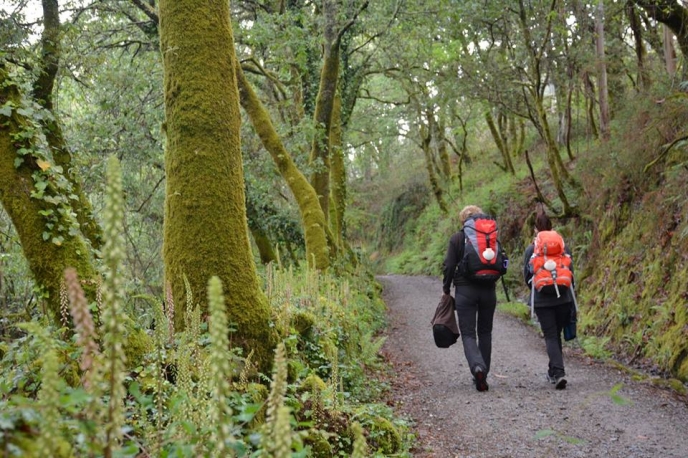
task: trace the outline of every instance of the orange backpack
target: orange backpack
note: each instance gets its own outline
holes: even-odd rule
[[[572,260],[569,254],[566,253],[564,239],[555,231],[539,231],[534,242],[534,251],[529,262],[531,272],[533,273],[532,282],[532,287],[539,292],[547,294],[556,294],[558,298],[561,296],[560,291],[570,289],[573,282],[573,273],[571,270]]]

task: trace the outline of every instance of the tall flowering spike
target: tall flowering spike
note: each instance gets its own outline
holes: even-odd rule
[[[41,388],[38,396],[41,409],[41,416],[40,418],[41,430],[38,442],[38,448],[39,456],[57,456],[57,452],[56,447],[59,442],[57,439],[59,435],[60,416],[59,411],[60,398],[59,389],[59,361],[55,350],[50,349],[44,354],[43,361]]]
[[[276,458],[290,458],[292,454],[291,446],[293,435],[290,422],[291,417],[289,409],[287,406],[283,405],[277,409],[276,416],[274,421],[273,430],[271,457]]]
[[[64,326],[68,326],[69,320],[69,303],[67,293],[67,288],[64,282],[61,282],[59,294],[60,298],[60,318],[61,322]]]
[[[363,430],[361,426],[357,421],[352,424],[352,429],[354,436],[353,452],[350,458],[364,458],[368,456],[367,449],[367,445]]]
[[[98,344],[96,342],[97,337],[95,329],[95,325],[83,290],[79,282],[77,271],[73,268],[67,268],[64,274],[66,293],[70,307],[70,312],[77,335],[77,343],[82,349],[80,368],[83,372],[83,383],[85,388],[89,389],[92,381],[91,372],[94,357],[99,354]]]
[[[277,347],[274,361],[273,376],[271,384],[271,389],[267,401],[265,430],[262,439],[262,446],[264,450],[273,450],[276,434],[278,434],[278,412],[283,405],[287,387],[287,365],[286,352],[284,342],[280,342]]]
[[[215,428],[214,434],[215,456],[226,456],[228,442],[232,440],[231,431],[231,411],[227,403],[231,391],[230,382],[231,374],[228,332],[228,321],[225,309],[225,304],[223,295],[222,284],[219,278],[214,276],[209,281],[208,287],[209,317],[210,350],[211,390],[212,396],[210,417],[211,423]]]
[[[175,306],[171,286],[168,282],[166,285],[166,314],[167,318],[168,334],[169,344],[173,344],[174,340],[174,324]]]
[[[121,299],[123,284],[122,275],[119,270],[124,258],[123,222],[124,214],[124,204],[122,194],[121,172],[119,163],[115,157],[111,156],[108,161],[107,177],[108,181],[106,192],[103,233],[105,241],[103,249],[104,266],[102,290],[103,297],[102,324],[105,380],[110,394],[107,412],[105,456],[110,456],[114,448],[118,446],[124,422],[123,403],[126,393],[123,382],[125,378],[125,354],[123,348],[125,340],[125,330],[123,324],[126,320]]]

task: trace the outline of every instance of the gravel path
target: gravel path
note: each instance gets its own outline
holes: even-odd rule
[[[565,362],[569,384],[566,390],[556,391],[545,379],[547,364],[544,342],[534,329],[509,316],[497,312],[493,334],[493,353],[488,392],[478,393],[473,386],[460,341],[448,349],[440,349],[434,346],[430,322],[441,295],[441,281],[432,277],[380,276],[379,280],[384,288],[383,297],[389,308],[390,327],[383,351],[395,367],[391,401],[399,413],[413,420],[419,444],[414,453],[414,457],[504,457],[512,458],[525,457],[688,458],[688,404],[671,392],[632,380],[628,374],[580,355],[572,346],[565,349]],[[612,399],[611,390],[618,384],[624,384],[617,393],[630,404],[620,405]]]

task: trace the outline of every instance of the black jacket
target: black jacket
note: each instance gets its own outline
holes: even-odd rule
[[[544,294],[537,291],[534,292],[534,300],[536,308],[545,307],[550,307],[573,302],[573,296],[571,291],[567,289],[558,298],[556,295]],[[525,282],[530,291],[531,286],[529,282],[533,275],[530,271],[529,266],[529,261],[534,251],[534,245],[532,244],[525,250],[524,265],[524,269],[523,273]],[[574,272],[573,261],[572,257],[571,269],[572,273]],[[566,250],[567,254],[572,255],[567,245]],[[528,296],[528,302],[530,305],[530,293]],[[574,290],[575,288],[575,281],[574,283]]]
[[[495,288],[495,282],[476,282],[468,279],[456,270],[464,255],[465,237],[464,231],[461,230],[450,237],[448,246],[443,266],[443,293],[450,294],[452,282],[453,280],[455,287],[466,286],[473,286],[489,288]]]

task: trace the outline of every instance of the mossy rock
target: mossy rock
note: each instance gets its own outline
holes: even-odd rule
[[[403,444],[402,437],[400,433],[390,420],[380,416],[366,416],[368,417],[361,421],[368,433],[366,439],[371,450],[375,450],[380,453],[386,456],[398,453],[402,450]],[[354,438],[353,432],[349,430],[349,435]]]
[[[146,354],[152,351],[154,347],[154,343],[152,337],[146,333],[143,329],[135,329],[130,332],[124,345],[124,350],[126,357],[128,367],[137,367],[142,364],[145,358]]]
[[[668,380],[668,385],[675,391],[681,395],[685,395],[688,391],[686,387],[682,381],[677,379],[672,378]]]
[[[301,336],[305,338],[309,338],[312,334],[312,331],[316,322],[316,317],[310,312],[301,310],[297,310],[293,315],[291,320],[291,324],[295,331]]]
[[[299,392],[321,393],[327,389],[327,385],[320,377],[313,373],[311,373],[302,381],[298,389]]]
[[[265,403],[255,414],[251,422],[252,427],[265,423],[265,418],[266,408],[265,401],[267,400],[269,393],[268,387],[262,384],[256,383],[248,383],[245,388],[245,392],[254,403]]]
[[[304,439],[304,443],[311,448],[309,456],[315,458],[329,458],[335,455],[334,454],[332,446],[322,432],[312,429]]]

